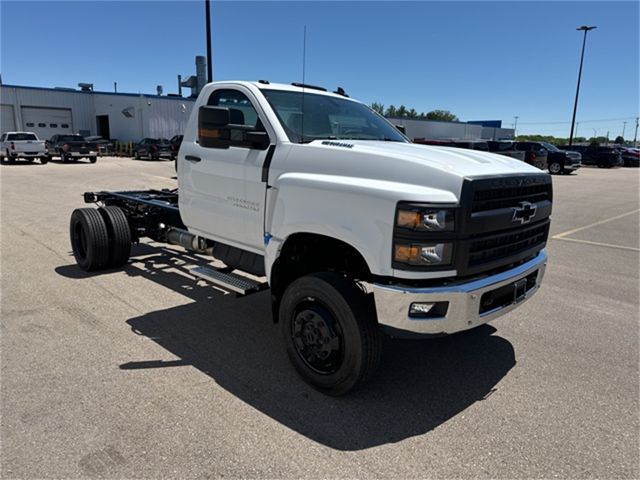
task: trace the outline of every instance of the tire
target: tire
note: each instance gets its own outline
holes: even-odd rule
[[[8,149],[7,151],[6,158],[8,163],[11,164],[15,164],[15,158],[10,155]]]
[[[559,162],[553,162],[548,165],[549,174],[550,173],[556,175],[564,173],[564,169],[562,164]]]
[[[134,158],[135,160],[139,160],[140,158],[139,154],[137,150],[134,150]]]
[[[68,157],[67,156],[64,152],[60,152],[60,156],[61,160],[62,163],[66,163],[68,161]]]
[[[73,211],[70,222],[70,237],[73,253],[77,263],[84,271],[93,271],[106,268],[109,262],[109,239],[107,227],[101,214],[97,209],[89,208],[81,208]]]
[[[148,152],[147,153],[147,160],[151,161],[154,160],[154,159],[150,151]]]
[[[96,156],[93,156],[89,157],[89,159],[90,163],[95,164],[97,162],[97,158]]]
[[[44,165],[48,163],[49,159],[47,156],[42,156],[44,157],[39,157],[39,159],[40,163]]]
[[[372,300],[353,281],[334,273],[316,273],[299,278],[289,285],[282,297],[279,313],[279,322],[289,358],[299,375],[313,387],[328,395],[337,396],[346,394],[364,383],[376,371],[381,355],[382,341]]]
[[[124,266],[127,262],[130,256],[132,240],[131,230],[126,216],[120,207],[113,206],[108,206],[98,209],[105,223],[107,229],[109,242],[109,256],[107,268],[118,268]]]

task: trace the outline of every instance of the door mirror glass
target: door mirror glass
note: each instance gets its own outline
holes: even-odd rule
[[[201,146],[207,148],[227,148],[229,145],[230,133],[229,124],[230,118],[229,109],[225,108],[210,106],[202,106],[199,108],[198,125],[198,139]]]

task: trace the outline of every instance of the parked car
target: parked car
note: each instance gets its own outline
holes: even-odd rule
[[[565,145],[558,147],[563,150],[570,150],[578,152],[582,155],[582,165],[594,165],[600,168],[609,168],[618,167],[623,165],[623,160],[619,151],[614,147],[595,145],[573,145],[571,146]]]
[[[627,167],[640,167],[640,149],[624,146],[620,146],[622,147],[617,147],[622,157],[624,166]]]
[[[542,170],[547,169],[547,163],[548,151],[539,142],[523,141],[513,143],[517,151],[525,152],[525,162]]]
[[[538,145],[539,147],[547,150],[547,168],[551,174],[569,174],[581,167],[581,153],[569,150],[560,150],[554,145],[547,142],[530,142]]]
[[[487,141],[488,146],[490,152],[507,156],[514,158],[521,161],[525,161],[525,152],[520,151],[516,150],[514,146],[514,142],[510,141]]]
[[[115,141],[102,138],[101,136],[89,136],[84,138],[89,142],[94,143],[97,147],[99,155],[109,155],[115,153]]]
[[[162,158],[166,159],[173,160],[174,156],[170,142],[166,139],[144,138],[133,147],[133,154],[135,159],[145,158],[149,160],[157,160]]]
[[[92,164],[97,162],[98,149],[95,143],[88,142],[82,135],[76,135],[61,134],[52,136],[47,143],[49,159],[55,156],[59,156],[62,162],[76,161],[86,157]]]
[[[36,134],[32,132],[5,132],[0,137],[0,159],[3,163],[5,159],[12,165],[17,159],[21,158],[31,162],[37,157],[43,165],[48,162],[47,149],[44,141],[39,140]]]
[[[184,135],[175,135],[169,141],[172,147],[172,150],[174,154],[174,157],[178,152],[183,140]]]

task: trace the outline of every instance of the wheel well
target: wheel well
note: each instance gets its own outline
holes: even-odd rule
[[[287,238],[276,261],[275,261],[271,270],[270,282],[274,323],[278,321],[278,311],[280,298],[289,284],[298,278],[311,273],[329,271],[343,273],[354,279],[366,280],[372,275],[366,262],[360,253],[352,246],[342,241],[322,235],[306,233],[296,233]]]

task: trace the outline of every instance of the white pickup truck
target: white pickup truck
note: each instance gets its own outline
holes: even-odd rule
[[[70,220],[71,243],[76,261],[85,271],[119,267],[127,263],[132,243],[143,237],[180,246],[222,261],[228,267],[197,266],[191,273],[240,296],[270,288],[274,323],[279,323],[290,360],[303,379],[326,394],[341,395],[363,383],[375,370],[381,355],[381,333],[397,336],[438,336],[474,328],[513,310],[538,290],[547,264],[546,246],[552,205],[551,176],[520,161],[486,152],[412,144],[391,124],[363,104],[348,98],[341,88],[335,94],[309,85],[233,81],[207,84],[196,101],[178,156],[178,189],[85,193],[84,200],[102,207],[75,209]]]
[[[44,141],[38,139],[37,134],[30,132],[5,132],[0,137],[0,159],[2,162],[7,161],[12,164],[18,159],[22,158],[31,161],[39,159],[41,164],[46,164],[48,161],[47,149]]]

